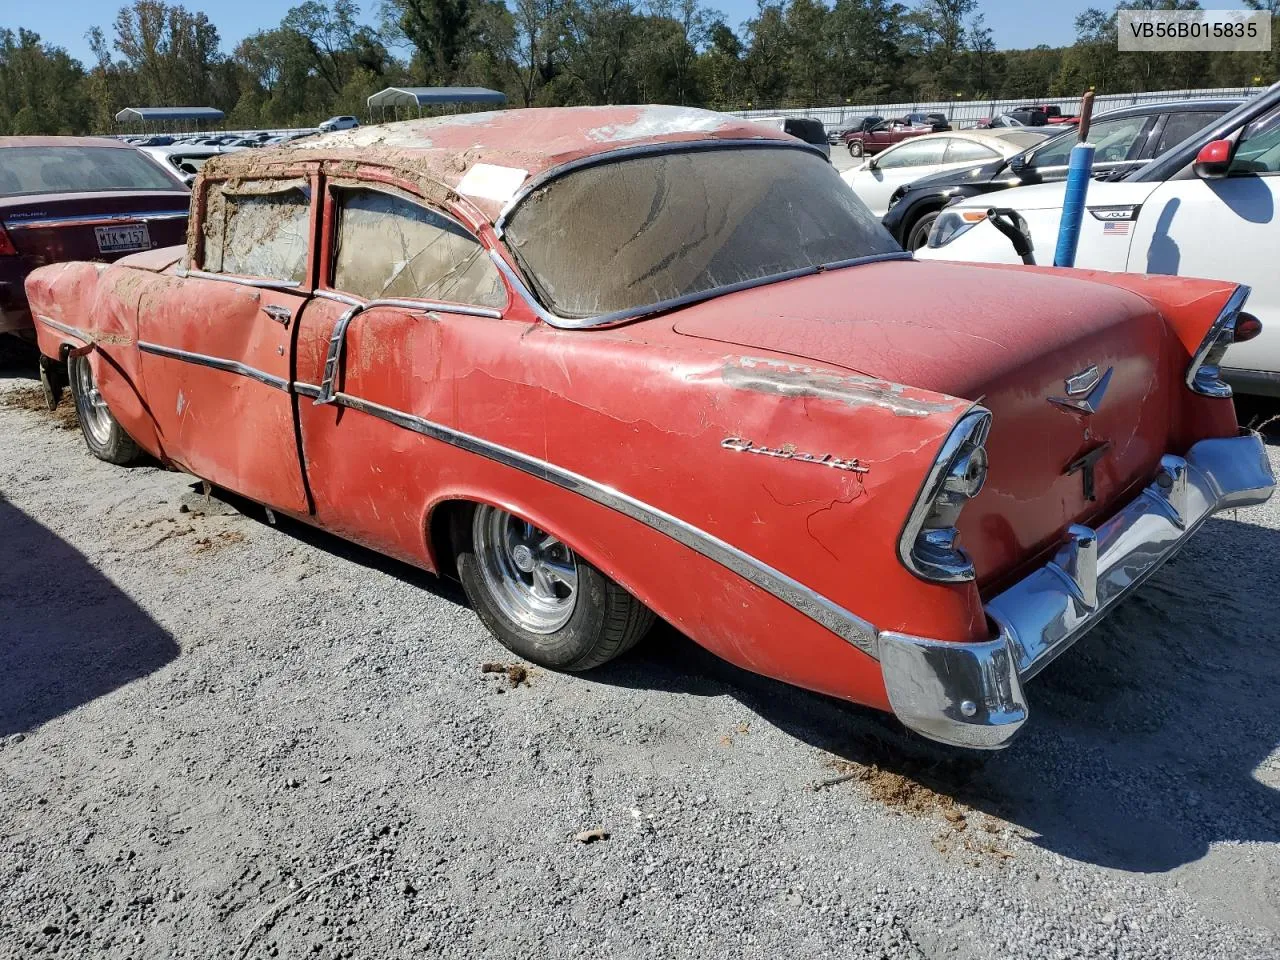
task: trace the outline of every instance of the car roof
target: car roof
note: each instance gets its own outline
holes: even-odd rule
[[[724,140],[777,141],[780,145],[799,146],[797,139],[756,122],[706,110],[660,105],[520,109],[415,119],[319,134],[268,148],[225,154],[205,167],[202,175],[238,177],[270,175],[272,167],[291,166],[306,160],[340,160],[393,167],[429,179],[463,195],[491,221],[496,219],[513,191],[532,178],[566,164],[636,146]],[[463,184],[469,173],[482,164],[506,170],[484,169]],[[493,187],[498,182],[512,186],[506,193]]]
[[[113,147],[125,149],[134,149],[133,144],[112,138],[100,137],[44,136],[0,136],[0,148],[13,147]]]
[[[1150,104],[1140,104],[1100,113],[1093,117],[1093,122],[1105,119],[1121,119],[1132,116],[1182,112],[1220,111],[1226,112],[1240,105],[1244,100],[1240,98],[1216,98],[1204,99],[1172,101]]]

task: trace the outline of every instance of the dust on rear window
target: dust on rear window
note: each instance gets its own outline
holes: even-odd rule
[[[82,192],[179,190],[183,187],[149,159],[133,149],[106,147],[8,147],[0,150],[0,196]]]
[[[614,160],[573,171],[532,192],[512,213],[505,228],[505,239],[525,268],[545,305],[563,317],[580,318],[635,311],[676,298],[710,292],[718,288],[836,262],[902,251],[895,241],[823,158],[807,150],[768,147],[689,150]]]

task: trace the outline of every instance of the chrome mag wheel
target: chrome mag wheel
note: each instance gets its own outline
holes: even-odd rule
[[[564,627],[573,614],[577,604],[579,579],[578,560],[572,551],[559,540],[509,512],[484,504],[474,511],[472,537],[482,577],[494,602],[503,614],[523,629],[535,634],[551,634]]]
[[[72,376],[75,382],[74,396],[76,401],[77,414],[81,423],[94,441],[104,446],[110,442],[113,420],[107,405],[95,384],[91,365],[87,357],[77,357],[72,362]]]

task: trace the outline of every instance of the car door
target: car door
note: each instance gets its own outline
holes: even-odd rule
[[[197,224],[201,234],[199,268],[168,280],[169,287],[155,299],[143,297],[139,305],[139,346],[147,402],[166,456],[200,478],[285,512],[305,515],[308,508],[294,431],[290,382],[292,324],[309,294],[309,251],[313,217],[310,182],[303,177],[284,179],[213,181],[206,183]]]
[[[893,146],[869,159],[849,182],[859,196],[875,216],[883,217],[888,207],[890,197],[898,187],[936,170],[943,160],[949,138],[929,138],[906,141]]]
[[[1206,180],[1196,176],[1169,179],[1158,185],[1140,209],[1135,225],[1128,266],[1129,271],[1222,279],[1249,285],[1253,289],[1246,309],[1263,321],[1263,333],[1252,341],[1229,348],[1223,365],[1231,368],[1280,373],[1280,242],[1280,108],[1276,108],[1246,126],[1237,141],[1227,177]]]
[[[476,344],[487,334],[517,342],[524,325],[502,319],[508,293],[498,270],[480,242],[458,221],[413,195],[381,183],[337,179],[326,186],[325,248],[316,298],[303,311],[297,349],[300,437],[317,522],[330,530],[413,563],[425,562],[423,519],[426,491],[436,489],[454,451],[430,439],[431,430],[456,424],[457,377],[474,369],[478,357]],[[495,383],[490,392],[497,403],[503,386]]]

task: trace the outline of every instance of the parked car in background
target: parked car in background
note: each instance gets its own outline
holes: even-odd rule
[[[359,126],[359,122],[357,118],[353,116],[336,116],[328,119],[319,124],[318,129],[322,132],[329,132],[354,128]]]
[[[1041,129],[1044,125],[1033,126],[1007,113],[993,117],[980,119],[977,124],[977,129],[999,129],[1003,128],[1024,129]]]
[[[920,136],[894,145],[873,156],[866,158],[860,166],[843,172],[841,176],[877,217],[884,217],[892,194],[918,178],[937,172],[1010,157],[1043,140],[1039,134],[1008,131],[1003,136],[981,131],[954,131]]]
[[[137,149],[115,139],[59,137],[0,137],[0,333],[32,336],[32,322],[24,287],[26,276],[39,266],[70,260],[111,261],[128,254],[184,241],[189,195],[180,180],[149,162]]]
[[[919,123],[906,119],[891,121],[882,121],[869,129],[861,131],[851,131],[845,135],[845,143],[850,155],[855,158],[878,153],[902,141],[936,132],[933,124],[924,122],[923,115],[916,115],[920,117]]]
[[[1266,501],[1275,483],[1259,436],[1238,429],[1232,403],[1217,392],[1210,350],[1242,318],[1235,283],[922,263],[903,252],[812,146],[749,121],[683,108],[651,106],[516,110],[388,124],[386,141],[337,132],[266,151],[240,151],[209,163],[193,190],[193,243],[110,264],[72,263],[38,269],[27,281],[45,359],[65,365],[87,447],[100,459],[123,464],[145,452],[213,484],[428,570],[458,575],[480,620],[516,655],[553,670],[587,670],[626,652],[659,616],[717,655],[759,674],[887,711],[927,737],[974,749],[1003,747],[1029,715],[1024,686],[1177,551],[1212,512]],[[1129,686],[1146,680],[1115,650]]]
[[[220,146],[206,146],[195,144],[176,144],[168,147],[148,147],[138,148],[141,153],[168,172],[176,176],[187,186],[191,184],[206,161],[227,151],[231,148]]]
[[[1252,288],[1247,310],[1262,322],[1261,336],[1228,346],[1218,359],[1224,379],[1242,392],[1280,396],[1280,192],[1280,86],[1276,86],[1173,146],[1158,158],[1121,179],[1090,184],[1076,261],[1079,268],[1224,279]],[[1017,262],[1008,240],[985,221],[985,198],[973,198],[946,209],[934,227],[924,258],[992,262]],[[1025,220],[1039,261],[1052,261],[1066,186],[1056,183],[1010,190],[1000,197],[1001,206],[1017,210]]]
[[[993,160],[924,177],[897,191],[892,197],[883,223],[901,244],[913,250],[924,246],[934,221],[945,206],[959,198],[975,197],[1026,185],[1065,181],[1070,151],[1077,139],[1075,129],[1070,130],[1012,157]],[[1143,105],[1108,112],[1094,119],[1089,138],[1097,147],[1094,169],[1096,178],[1114,175],[1137,168],[1240,105],[1240,99],[1217,99]]]
[[[816,119],[785,116],[775,117],[752,117],[752,121],[781,131],[821,150],[826,157],[830,159],[830,146],[823,123]]]

